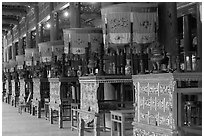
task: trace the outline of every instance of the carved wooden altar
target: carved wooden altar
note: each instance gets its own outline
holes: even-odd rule
[[[11,79],[9,78],[7,78],[6,83],[6,103],[10,104],[11,101],[12,89]]]
[[[72,95],[72,91],[71,86],[73,86],[77,92],[78,87],[77,89],[78,86],[79,88],[78,79],[77,77],[65,77],[63,78],[49,78],[50,86],[50,105],[49,109],[50,119],[50,123],[53,124],[53,119],[54,117],[58,117],[59,119],[59,128],[62,128],[63,126],[63,121],[70,121],[71,117],[71,111]],[[58,115],[56,116],[53,115],[55,110],[56,111],[58,112]],[[65,111],[67,111],[66,113],[65,115]]]
[[[41,108],[44,107],[45,100],[43,99],[48,98],[49,98],[49,94],[50,88],[49,82],[47,78],[33,78],[33,92],[32,107],[32,115],[35,115],[35,111],[37,110],[37,117],[40,118],[41,118]]]
[[[116,84],[117,89],[112,93],[116,93],[120,95],[119,97],[123,97],[124,93],[125,93],[123,88],[124,84],[132,83],[132,81],[131,76],[85,76],[79,78],[80,85],[81,89],[81,98],[79,114],[79,122],[80,120],[79,127],[79,135],[84,135],[84,125],[89,123],[93,121],[94,123],[94,135],[100,135],[100,124],[101,126],[99,117],[100,118],[105,113],[109,113],[111,109],[112,110],[116,110],[119,109],[119,106],[123,108],[129,108],[127,107],[129,106],[123,107],[125,106],[120,104],[123,102],[123,98],[119,99],[118,98],[113,100],[106,103],[104,99],[104,84],[107,83],[112,84]]]
[[[32,79],[21,79],[19,80],[20,84],[20,89],[19,100],[19,104],[25,104],[27,100],[28,96],[30,99],[32,99],[33,93],[33,84]],[[31,94],[30,97],[29,96],[29,94]]]
[[[133,134],[137,136],[149,136],[154,135],[152,136],[165,135],[178,135],[181,129],[181,125],[178,124],[182,124],[181,113],[182,115],[181,101],[182,99],[178,96],[181,91],[183,92],[187,91],[196,92],[202,92],[202,88],[199,88],[199,86],[187,87],[187,85],[183,85],[183,87],[180,87],[180,84],[189,82],[190,81],[201,81],[202,79],[200,73],[165,73],[161,74],[135,75],[132,76],[135,90],[135,115],[133,124],[134,126]]]
[[[11,95],[12,106],[16,107],[19,101],[19,93],[20,95],[19,88],[19,81],[16,79],[12,80],[11,79],[12,91],[12,97]]]

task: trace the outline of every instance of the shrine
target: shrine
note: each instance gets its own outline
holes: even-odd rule
[[[98,136],[202,136],[202,130],[202,7],[202,2],[2,2],[2,101],[3,135],[35,135]]]

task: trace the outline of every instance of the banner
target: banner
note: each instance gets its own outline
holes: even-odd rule
[[[108,14],[107,19],[107,23],[108,33],[129,33],[130,31],[130,13],[126,12],[118,12],[116,13],[112,13]]]
[[[82,48],[71,48],[71,52],[74,54],[85,54],[85,48],[81,47]]]
[[[156,11],[154,12],[142,12],[144,13],[134,12],[133,15],[133,42],[140,43],[148,43],[152,42],[156,40],[156,34],[157,20],[157,13]]]
[[[75,47],[81,47],[79,48],[84,47],[82,48],[88,47],[88,35],[85,33],[77,34],[75,33],[71,35],[71,45]]]
[[[89,34],[91,46],[91,51],[94,52],[99,52],[99,49],[102,43],[103,39],[103,37],[101,33],[94,33],[96,34],[93,33],[91,34]]]
[[[130,35],[132,34],[128,33],[110,33],[109,36],[109,42],[115,44],[125,44],[130,43]]]

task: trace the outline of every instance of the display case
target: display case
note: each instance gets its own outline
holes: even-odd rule
[[[110,110],[112,110],[133,109],[133,99],[127,99],[126,100],[125,95],[129,95],[126,97],[133,97],[132,85],[132,81],[131,76],[117,76],[111,75],[113,76],[88,76],[80,77],[79,79],[81,90],[81,97],[79,115],[79,135],[84,135],[85,127],[85,125],[92,123],[93,123],[94,131],[94,135],[96,136],[100,135],[100,129],[106,130],[106,129],[111,127],[111,125],[107,123],[110,122]],[[124,89],[127,85],[130,89]]]
[[[200,84],[202,80],[202,76],[201,73],[160,73],[160,74],[132,75],[135,92],[135,101],[134,105],[135,115],[133,125],[133,134],[137,136],[148,136],[152,135],[156,136],[161,135],[185,135],[189,133],[196,135],[202,134],[201,115],[201,110],[200,105],[203,99],[199,98],[195,98],[202,95],[202,89]],[[197,95],[187,99],[188,95],[185,99],[183,95],[190,94]],[[188,130],[192,130],[191,132]]]

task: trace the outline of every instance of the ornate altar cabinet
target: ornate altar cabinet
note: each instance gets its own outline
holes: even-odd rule
[[[45,99],[45,98],[49,99],[49,96],[50,86],[49,82],[47,78],[33,78],[33,92],[32,107],[32,115],[35,115],[36,110],[37,112],[37,117],[40,118],[41,118],[41,108],[46,108],[44,107]]]
[[[6,99],[6,103],[10,104],[11,100],[12,90],[11,77],[10,73],[8,71],[6,77],[7,75],[7,79],[5,83],[7,84],[5,84],[6,86],[6,96],[5,94]]]
[[[203,101],[200,97],[201,97],[202,93],[202,88],[198,84],[202,81],[202,77],[201,73],[164,73],[162,74],[155,74],[137,75],[133,75],[132,77],[135,90],[135,115],[133,125],[134,125],[133,134],[137,136],[149,136],[154,135],[152,136],[165,135],[183,135],[182,133],[186,130],[193,130],[193,129],[197,131],[202,129],[201,121],[202,117],[200,117],[201,113],[201,109],[200,106],[195,107],[195,103],[197,104]],[[188,95],[187,97],[191,96],[191,101],[190,99],[186,100],[184,95]],[[198,117],[194,120],[192,118],[196,116]],[[192,104],[189,103],[194,103],[194,107]],[[198,131],[197,134],[195,135],[199,135]],[[187,106],[189,108],[184,108]]]
[[[106,118],[103,116],[107,113],[110,117],[110,110],[117,110],[127,108],[125,109],[132,108],[133,110],[131,100],[126,100],[124,99],[124,95],[129,95],[130,98],[133,94],[132,87],[132,81],[131,76],[122,76],[118,75],[118,76],[111,75],[109,76],[88,76],[80,77],[79,79],[81,90],[81,99],[79,113],[79,135],[84,135],[84,130],[85,124],[88,124],[92,122],[94,123],[94,135],[96,136],[100,135],[100,133],[101,125],[104,129],[106,124],[104,124],[108,121],[102,119]],[[114,88],[110,91],[107,94],[106,84],[111,84]],[[131,89],[128,92],[128,89],[124,89],[125,85],[129,85],[127,86]],[[105,98],[109,98],[107,97],[112,97],[112,99],[108,100]],[[125,101],[129,101],[126,104]]]
[[[49,109],[50,119],[50,123],[53,124],[53,121],[54,117],[58,117],[59,128],[62,128],[63,126],[63,121],[70,121],[71,119],[71,107],[73,92],[80,92],[76,90],[79,86],[77,77],[66,77],[62,78],[62,77],[60,78],[49,78],[50,86],[50,105]],[[54,111],[58,112],[57,116],[54,116]],[[74,91],[73,89],[74,87]],[[75,94],[76,96],[76,93]]]
[[[23,78],[19,80],[20,86],[19,102],[21,104],[25,104],[27,100],[28,101],[30,99],[32,99],[33,93],[33,83],[32,79],[28,78],[24,78],[23,80]],[[31,110],[30,111],[31,113]]]
[[[11,80],[12,90],[11,100],[12,102],[12,106],[16,107],[19,101],[19,93],[20,95],[19,88],[19,80],[17,79],[13,79],[15,80]]]

